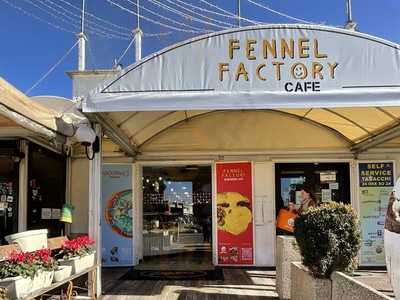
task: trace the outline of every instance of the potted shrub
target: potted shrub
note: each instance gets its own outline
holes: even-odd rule
[[[62,248],[58,255],[61,259],[59,260],[59,264],[63,266],[63,265],[72,266],[72,272],[76,274],[81,272],[90,267],[94,265],[95,261],[95,252],[92,246],[95,242],[87,236],[82,236],[72,240],[68,240],[63,243]]]
[[[354,210],[351,206],[332,202],[316,208],[311,208],[300,214],[295,221],[295,229],[294,233],[302,258],[302,264],[292,265],[296,269],[294,275],[292,272],[292,299],[329,299],[331,295],[331,286],[330,275],[335,271],[341,271],[352,272],[357,266],[357,255],[361,245],[361,232],[358,218]],[[308,277],[304,279],[301,274]]]

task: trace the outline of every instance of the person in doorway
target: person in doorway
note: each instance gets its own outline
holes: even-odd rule
[[[300,193],[301,201],[300,206],[297,210],[295,203],[291,202],[289,204],[289,210],[295,213],[300,214],[306,210],[311,207],[316,207],[318,206],[318,202],[312,190],[309,186],[305,185],[303,185],[300,189]]]

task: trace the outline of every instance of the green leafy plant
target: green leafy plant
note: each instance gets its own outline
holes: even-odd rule
[[[327,278],[335,271],[343,271],[352,272],[357,266],[357,261],[356,257],[361,246],[361,232],[358,218],[355,211],[351,206],[340,203],[328,203],[316,208],[311,208],[302,213],[296,218],[294,228],[294,234],[302,256],[304,265],[308,267],[314,277]]]

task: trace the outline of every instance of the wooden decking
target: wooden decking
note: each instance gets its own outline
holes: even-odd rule
[[[205,299],[209,300],[248,299],[252,300],[261,299],[278,299],[275,289],[275,272],[257,269],[252,270],[246,269],[230,269],[224,269],[225,281],[152,281],[148,280],[132,281],[122,281],[117,279],[127,271],[127,269],[107,269],[103,270],[103,287],[104,295],[102,299],[107,300],[126,300],[147,299],[162,300],[160,299],[173,300],[175,299],[180,300],[190,299],[197,300]]]

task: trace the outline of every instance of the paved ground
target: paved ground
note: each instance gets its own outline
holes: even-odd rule
[[[358,274],[362,275],[358,277],[353,278],[385,294],[390,297],[394,298],[394,296],[392,288],[386,271],[357,271],[357,275]]]
[[[124,300],[147,299],[157,300],[162,299],[173,300],[175,299],[180,300],[189,299],[198,300],[205,299],[210,300],[247,299],[251,300],[262,299],[278,299],[275,289],[275,271],[232,269],[224,269],[224,281],[200,281],[196,280],[192,281],[152,281],[148,280],[132,281],[126,281],[118,280],[128,269],[105,269],[103,272],[103,287],[104,295],[102,299],[107,300]]]

